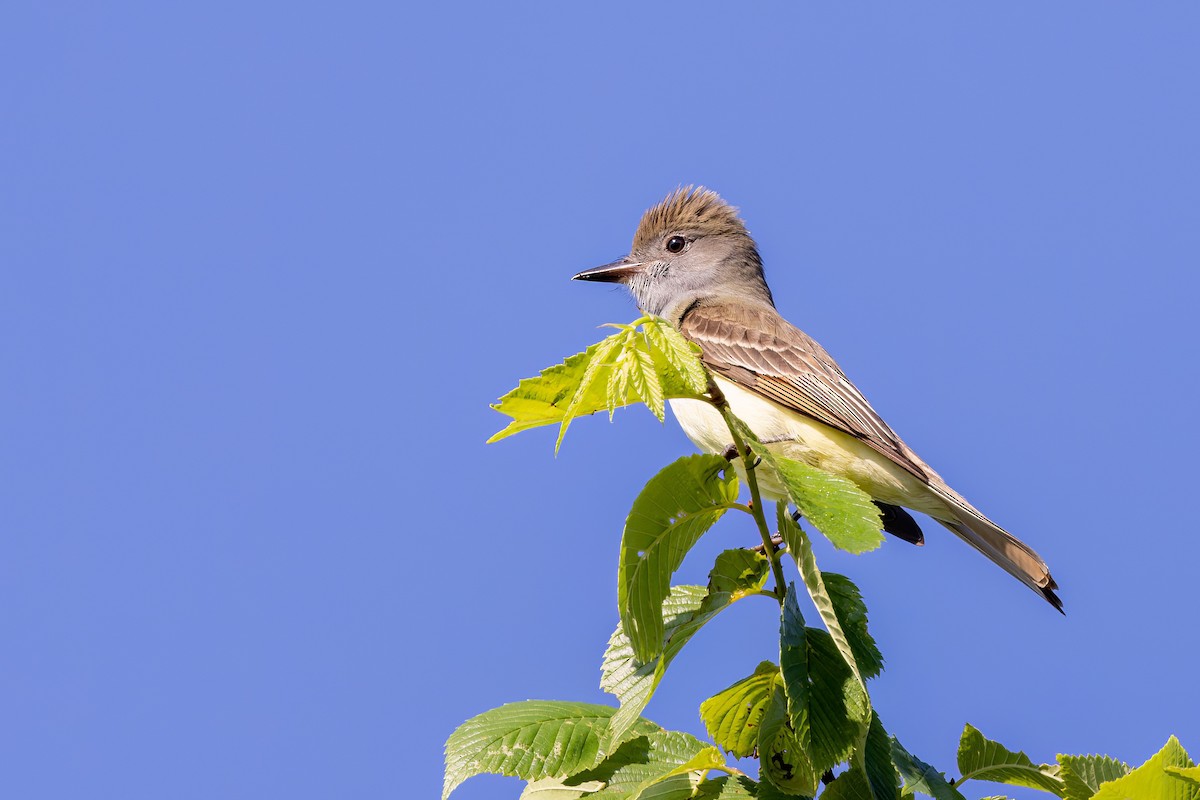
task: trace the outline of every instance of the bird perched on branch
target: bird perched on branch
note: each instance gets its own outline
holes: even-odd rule
[[[627,256],[615,262],[576,274],[574,279],[624,284],[642,311],[667,319],[702,350],[702,360],[733,410],[772,451],[850,480],[876,500],[885,530],[914,543],[923,543],[921,531],[905,508],[928,514],[1062,611],[1048,567],[1037,553],[972,507],[894,433],[821,345],[780,316],[765,278],[758,249],[737,212],[713,191],[687,186],[644,213]],[[729,445],[729,431],[718,411],[702,400],[672,399],[671,406],[687,436],[703,451],[722,454]],[[787,496],[777,477],[765,470],[759,474],[760,489],[771,499]]]

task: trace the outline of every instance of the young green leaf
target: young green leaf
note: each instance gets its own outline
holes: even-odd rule
[[[557,365],[542,371],[538,377],[521,380],[516,388],[504,395],[492,408],[512,418],[510,424],[487,441],[494,442],[518,432],[545,425],[560,424],[556,451],[570,423],[576,417],[607,410],[611,416],[616,408],[640,402],[645,402],[661,421],[664,415],[664,400],[668,398],[697,397],[705,392],[707,377],[691,349],[680,350],[678,342],[682,337],[664,321],[645,316],[630,325],[614,325],[617,332]]]
[[[642,325],[644,332],[656,357],[661,355],[671,370],[678,375],[687,389],[698,395],[706,392],[708,376],[699,358],[701,348],[684,338],[682,334],[666,321],[659,318],[654,318]]]
[[[718,745],[738,757],[747,757],[753,753],[758,741],[758,729],[763,715],[775,692],[775,688],[782,680],[778,666],[770,662],[761,662],[752,675],[739,681],[703,702],[700,707],[700,715],[712,740]]]
[[[1169,767],[1188,769],[1194,765],[1175,736],[1171,736],[1166,745],[1146,762],[1124,776],[1101,784],[1091,800],[1126,800],[1131,797],[1140,800],[1195,800],[1200,797],[1200,788],[1165,770]]]
[[[639,341],[635,338],[629,341],[627,345],[630,355],[623,363],[623,367],[628,373],[628,385],[637,398],[644,402],[660,422],[665,418],[665,403],[664,390],[660,379],[655,369],[654,361],[650,354],[638,348]],[[610,404],[618,402],[620,398],[610,398]]]
[[[706,589],[698,586],[674,586],[662,607],[665,635],[662,655],[643,663],[636,660],[631,644],[620,623],[610,639],[602,666],[601,688],[617,696],[622,705],[610,722],[609,736],[618,741],[646,707],[670,663],[695,633],[709,621],[733,602],[761,591],[769,573],[769,562],[762,554],[749,550],[726,550],[718,555]]]
[[[612,372],[618,355],[623,349],[623,333],[608,337],[600,342],[586,365],[573,394],[564,412],[555,446],[557,454],[572,419],[583,413],[593,413],[598,409],[594,408],[594,401],[586,403],[591,387],[600,385],[599,378]],[[605,384],[606,391],[605,406],[612,415],[617,399],[607,395],[607,389],[611,382]]]
[[[750,438],[749,443],[756,456],[773,471],[787,492],[789,498],[804,517],[808,520],[837,547],[851,553],[858,554],[877,548],[883,542],[882,525],[878,509],[867,494],[850,481],[799,462],[774,454],[756,438]]]
[[[516,388],[504,395],[491,408],[513,419],[508,425],[488,439],[489,444],[519,432],[541,426],[561,423],[568,405],[576,393],[587,367],[601,347],[602,342],[591,345],[583,352],[571,356],[562,363],[543,370],[538,377],[522,379]],[[593,404],[596,411],[607,408],[606,387],[593,384],[582,405]]]
[[[1165,771],[1171,776],[1189,784],[1194,788],[1200,788],[1200,767],[1188,767],[1166,766]]]
[[[949,784],[943,774],[911,754],[902,746],[896,736],[890,738],[893,761],[905,782],[902,792],[906,794],[920,792],[939,800],[965,800],[964,796],[954,787]]]
[[[1102,783],[1122,777],[1130,772],[1130,767],[1123,762],[1103,755],[1077,756],[1059,754],[1056,758],[1061,769],[1060,776],[1064,782],[1064,797],[1068,800],[1090,800]]]
[[[568,776],[594,766],[604,757],[600,745],[615,709],[600,705],[552,701],[525,701],[502,706],[467,720],[452,733],[446,743],[443,800],[463,781],[476,774],[491,773],[518,777],[528,780]],[[659,730],[652,722],[640,721],[636,732],[645,733]]]
[[[713,455],[694,455],[682,458],[666,467],[647,483],[635,501],[627,518],[622,539],[618,573],[618,605],[623,627],[631,642],[636,659],[644,663],[654,659],[662,651],[664,635],[663,602],[668,595],[670,578],[699,537],[712,526],[737,499],[738,487],[736,475],[723,458]]]
[[[1042,790],[1063,797],[1066,793],[1057,765],[1034,764],[1024,752],[1012,752],[997,742],[988,739],[979,731],[968,724],[964,729],[959,745],[957,757],[958,767],[962,774],[959,784],[970,779],[982,780]]]

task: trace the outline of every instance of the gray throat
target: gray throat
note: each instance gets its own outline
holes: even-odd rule
[[[657,264],[645,273],[634,278],[629,284],[629,288],[640,310],[645,313],[660,317],[678,326],[682,318],[688,311],[697,306],[728,302],[775,307],[770,290],[760,276],[733,281],[722,281],[714,284],[691,286],[670,280],[654,280]]]

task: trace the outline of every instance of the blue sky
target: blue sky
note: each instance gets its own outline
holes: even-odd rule
[[[622,292],[566,278],[625,253],[640,212],[680,184],[705,183],[740,207],[760,244],[780,311],[827,346],[893,427],[967,497],[1044,554],[1063,590],[1065,618],[939,528],[920,551],[895,541],[857,559],[819,546],[822,566],[847,573],[862,586],[888,667],[872,692],[886,725],[920,756],[949,771],[963,722],[1043,760],[1059,752],[1106,752],[1140,764],[1173,733],[1200,756],[1195,519],[1197,253],[1200,249],[1200,9],[1191,4],[1060,3],[839,5],[617,4],[613,5],[11,3],[0,14],[0,257],[4,265],[0,307],[0,610],[0,795],[18,797],[428,797],[440,788],[441,743],[459,721],[500,703],[533,697],[608,702],[597,686],[600,655],[615,621],[615,566],[622,520],[640,484],[691,446],[678,430],[636,410],[576,423],[557,459],[548,429],[484,446],[504,421],[487,406],[515,383],[602,336],[597,326],[637,315]],[[773,611],[745,602],[689,643],[646,715],[699,734],[698,702],[773,656]],[[730,520],[703,541],[681,578],[701,583],[715,551],[755,543],[754,529]],[[478,777],[458,790],[460,800],[516,797],[518,782]]]

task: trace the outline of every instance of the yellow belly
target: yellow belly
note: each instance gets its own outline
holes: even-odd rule
[[[777,404],[720,377],[715,380],[725,395],[732,411],[750,427],[772,452],[851,480],[873,498],[886,503],[904,506],[941,518],[954,517],[945,504],[922,481],[858,439]],[[720,413],[707,403],[695,400],[670,400],[671,408],[687,436],[704,452],[723,453],[732,440]],[[761,491],[767,499],[778,500],[786,497],[782,485],[770,470],[761,467],[756,473]],[[735,465],[741,478],[745,479],[743,464],[738,460]]]

